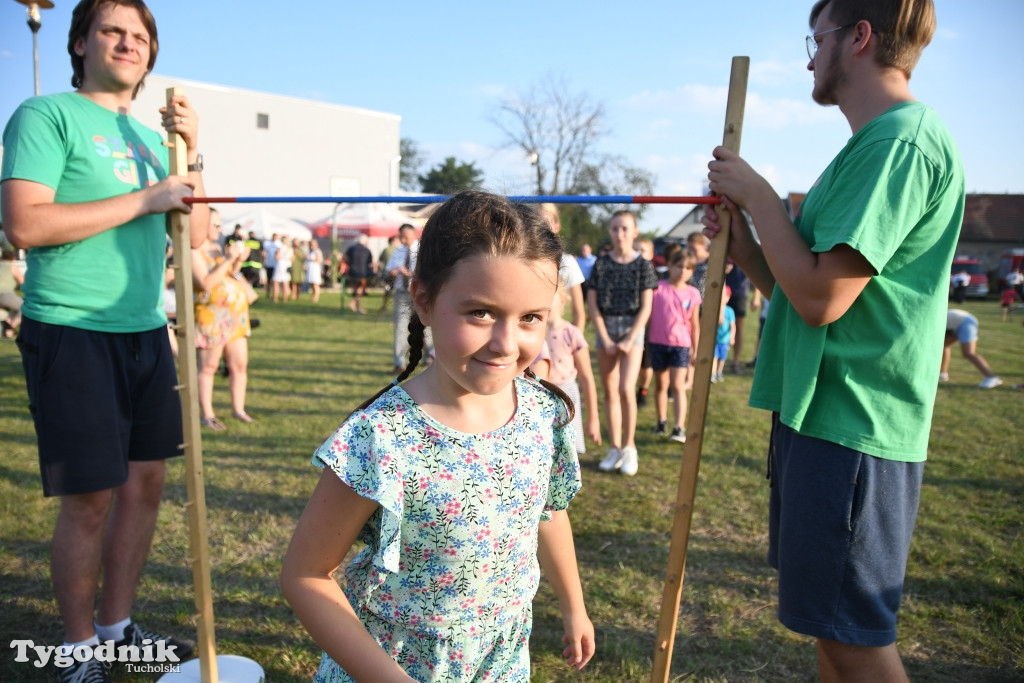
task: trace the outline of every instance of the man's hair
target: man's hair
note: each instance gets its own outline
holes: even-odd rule
[[[80,39],[87,40],[93,22],[100,8],[107,4],[123,6],[136,9],[144,26],[149,34],[150,42],[150,51],[146,74],[152,72],[158,53],[158,39],[156,21],[143,0],[81,0],[73,10],[67,48],[72,61],[73,72],[71,83],[73,88],[79,88],[83,85],[84,71],[84,58],[75,52],[75,43]],[[132,93],[133,100],[143,86],[144,77],[135,87]]]
[[[828,18],[838,26],[849,27],[862,20],[868,21],[878,41],[878,48],[875,53],[878,67],[899,69],[909,79],[924,49],[931,41],[936,28],[936,17],[932,0],[818,0],[812,7],[809,20],[812,30],[821,14],[827,11]]]

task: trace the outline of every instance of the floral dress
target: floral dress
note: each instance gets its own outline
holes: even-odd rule
[[[202,349],[209,349],[224,345],[236,339],[250,335],[249,307],[247,293],[243,285],[230,275],[226,275],[223,280],[207,292],[197,288],[194,294],[194,304],[196,347]],[[211,273],[225,259],[219,245],[202,252],[208,269]]]
[[[364,410],[355,412],[314,454],[313,464],[329,468],[357,493],[380,504],[359,535],[366,547],[347,567],[345,593],[368,632],[417,681],[530,681],[528,641],[532,627],[532,601],[538,588],[537,535],[539,522],[549,518],[549,511],[565,509],[580,487],[579,467],[566,407],[556,396],[533,380],[516,378],[517,410],[512,420],[492,433],[468,434],[450,429],[424,413],[401,387],[392,387]],[[317,683],[353,681],[325,652],[315,679]]]

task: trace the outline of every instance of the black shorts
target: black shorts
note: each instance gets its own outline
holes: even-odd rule
[[[115,488],[127,481],[129,461],[161,460],[181,454],[182,422],[175,367],[165,326],[139,333],[104,333],[42,323],[25,318],[18,338],[29,397],[29,404],[36,430],[44,496],[83,494]]]
[[[736,317],[739,318],[744,318],[747,313],[747,306],[748,296],[736,296],[734,295],[728,300],[727,305],[733,309]]]

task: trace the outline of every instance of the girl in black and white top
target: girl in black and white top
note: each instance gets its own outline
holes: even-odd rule
[[[595,327],[599,370],[604,388],[605,405],[611,447],[598,467],[605,472],[619,469],[625,475],[635,475],[638,468],[638,456],[634,441],[637,416],[635,388],[640,369],[644,340],[644,330],[650,314],[653,292],[658,283],[655,268],[632,247],[638,232],[635,215],[628,211],[617,211],[611,218],[608,228],[613,247],[611,251],[597,260],[588,283],[588,310]]]

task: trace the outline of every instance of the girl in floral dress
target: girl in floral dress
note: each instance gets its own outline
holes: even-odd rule
[[[219,244],[221,221],[219,212],[211,207],[208,239],[191,254],[194,294],[195,343],[198,350],[197,384],[202,426],[218,431],[226,430],[225,426],[215,415],[213,405],[213,388],[215,376],[223,356],[230,372],[228,378],[233,417],[243,422],[253,422],[253,418],[246,413],[245,404],[247,388],[248,340],[251,329],[247,291],[238,279],[241,266],[248,256],[250,250],[239,240],[228,246],[229,253],[225,256]]]
[[[309,633],[325,651],[315,681],[529,681],[532,604],[542,568],[559,600],[565,630],[563,654],[569,665],[580,670],[594,654],[594,630],[585,609],[566,507],[581,485],[571,422],[574,408],[557,387],[522,375],[543,345],[562,252],[561,243],[532,208],[476,190],[456,194],[433,214],[424,230],[411,290],[415,313],[409,322],[410,362],[394,382],[358,408],[314,454],[313,463],[324,470],[294,533],[282,570],[283,592]],[[425,325],[434,333],[435,360],[422,372],[406,382],[422,358]],[[366,545],[346,568],[344,589],[333,577],[356,540]]]

